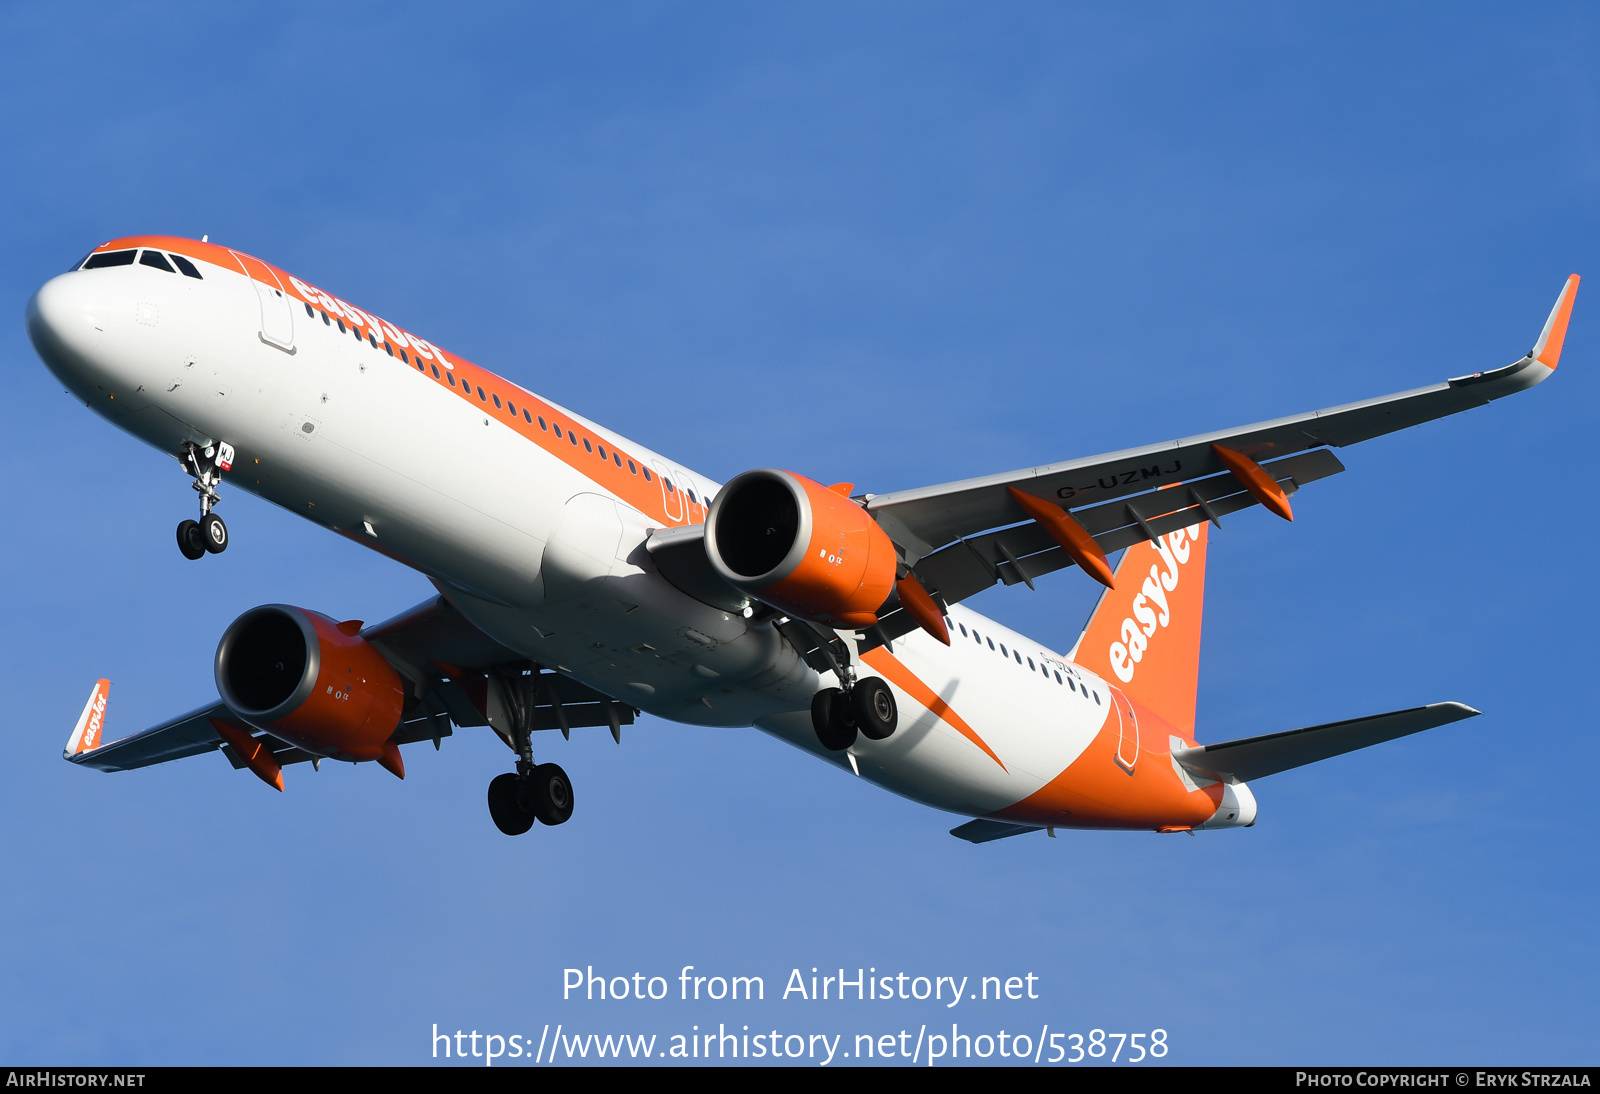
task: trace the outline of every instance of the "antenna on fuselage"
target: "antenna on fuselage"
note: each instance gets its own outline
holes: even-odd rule
[[[202,238],[202,242],[208,242],[208,235],[203,234]]]

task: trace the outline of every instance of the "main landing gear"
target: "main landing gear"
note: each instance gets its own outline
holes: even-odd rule
[[[230,444],[220,443],[203,447],[188,441],[183,448],[182,460],[187,471],[195,480],[192,486],[200,495],[200,521],[184,520],[177,526],[176,534],[179,550],[188,559],[197,560],[207,553],[220,554],[228,545],[228,531],[222,519],[211,510],[221,501],[216,488],[220,482],[222,472],[230,469],[235,452]]]
[[[567,822],[573,811],[573,789],[564,770],[555,763],[534,764],[531,746],[531,734],[534,716],[533,677],[508,675],[502,678],[504,696],[513,722],[512,736],[518,755],[515,773],[504,773],[491,780],[487,796],[491,817],[497,827],[506,835],[519,835],[528,831],[536,821],[551,826]]]
[[[855,681],[853,666],[847,664],[837,669],[843,688],[824,688],[813,697],[811,711],[814,730],[823,746],[831,751],[843,751],[854,745],[858,734],[872,740],[885,740],[895,732],[898,720],[897,707],[892,691],[882,678],[871,677]]]

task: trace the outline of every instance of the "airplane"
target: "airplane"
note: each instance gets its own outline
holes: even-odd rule
[[[515,756],[487,788],[491,820],[508,836],[569,820],[575,797],[562,767],[533,757],[536,734],[606,726],[617,740],[640,713],[702,726],[755,727],[899,795],[966,818],[951,834],[974,843],[1060,828],[1184,832],[1253,826],[1258,816],[1251,780],[1477,715],[1456,701],[1206,745],[1195,736],[1198,665],[1208,528],[1256,505],[1292,521],[1291,495],[1344,469],[1332,450],[1481,405],[1539,384],[1556,370],[1580,278],[1569,276],[1532,349],[1511,364],[1401,393],[1163,443],[933,486],[871,494],[778,468],[753,468],[721,484],[260,259],[216,243],[154,234],[109,240],[39,288],[26,307],[27,333],[44,364],[94,412],[177,460],[198,493],[199,514],[176,527],[178,550],[194,561],[227,549],[229,532],[216,510],[224,484],[251,492],[426,575],[439,595],[373,627],[283,603],[251,608],[225,629],[214,659],[218,698],[167,722],[112,741],[104,732],[110,682],[98,680],[63,752],[71,763],[122,772],[213,751],[282,792],[285,768],[300,761],[373,762],[404,779],[403,746],[486,726]],[[994,584],[1028,586],[1073,566],[1105,587],[1074,648],[1056,652],[961,604]]]

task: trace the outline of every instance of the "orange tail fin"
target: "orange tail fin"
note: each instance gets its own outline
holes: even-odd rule
[[[1073,660],[1108,681],[1191,739],[1194,734],[1208,525],[1202,524],[1161,536],[1156,544],[1145,540],[1129,548],[1115,571],[1116,587],[1103,594],[1071,655]]]

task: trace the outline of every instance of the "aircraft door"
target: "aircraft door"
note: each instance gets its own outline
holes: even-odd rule
[[[665,514],[668,520],[680,523],[685,519],[686,498],[681,484],[675,481],[679,476],[662,462],[652,459],[651,464],[656,473],[661,489]]]
[[[260,334],[263,341],[291,353],[295,350],[292,302],[272,270],[264,264],[246,255],[233,251],[234,256],[246,273],[257,296],[261,318]]]
[[[1116,764],[1127,773],[1132,775],[1137,760],[1139,748],[1139,731],[1136,713],[1128,699],[1119,689],[1112,687],[1110,690],[1119,725],[1119,737],[1115,757]]]

